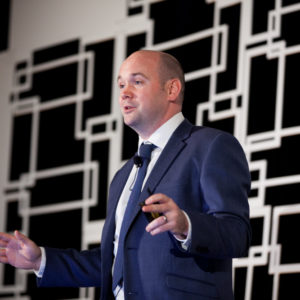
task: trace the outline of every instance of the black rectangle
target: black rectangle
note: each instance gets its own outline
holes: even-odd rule
[[[9,0],[4,0],[0,1],[0,52],[3,51],[7,50],[9,46],[9,31],[10,11],[11,1]]]

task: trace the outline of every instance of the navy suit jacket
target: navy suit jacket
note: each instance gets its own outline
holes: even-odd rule
[[[192,226],[192,235],[190,247],[186,252],[177,240],[168,232],[153,236],[145,231],[147,221],[138,204],[132,213],[130,226],[126,230],[124,250],[124,290],[126,299],[192,300],[211,299],[233,299],[232,284],[232,258],[243,256],[247,253],[250,242],[251,232],[249,221],[248,193],[250,188],[250,179],[247,161],[240,145],[232,135],[215,129],[193,126],[186,119],[175,131],[161,154],[148,179],[141,194],[139,201],[143,201],[152,193],[162,193],[172,198],[189,216]],[[79,252],[71,249],[66,250],[46,248],[47,263],[43,278],[38,280],[39,286],[101,286],[101,300],[113,299],[111,270],[113,261],[113,244],[115,228],[115,213],[118,201],[133,165],[132,158],[116,174],[110,187],[107,216],[102,235],[100,249]]]

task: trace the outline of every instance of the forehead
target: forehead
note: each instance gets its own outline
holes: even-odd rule
[[[142,74],[146,77],[150,77],[157,76],[158,72],[158,63],[159,59],[157,55],[141,53],[134,53],[125,60],[122,64],[120,68],[119,74],[119,78],[121,77],[125,77],[129,75],[138,74]]]

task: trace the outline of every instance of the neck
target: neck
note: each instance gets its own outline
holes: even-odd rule
[[[170,112],[167,114],[162,118],[160,119],[155,122],[154,121],[152,126],[145,126],[145,128],[138,128],[130,127],[144,140],[145,140],[149,139],[152,134],[167,122],[177,114],[182,111],[180,110],[182,109]]]

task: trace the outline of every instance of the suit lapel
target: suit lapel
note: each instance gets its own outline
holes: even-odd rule
[[[103,246],[109,247],[112,243],[114,237],[115,225],[115,218],[116,208],[122,192],[129,176],[131,170],[133,166],[133,159],[130,159],[119,171],[111,184],[109,197],[108,202],[108,211],[107,209],[108,214],[105,221],[105,226],[103,230],[102,238],[101,243],[103,243]]]
[[[144,190],[148,189],[148,194],[153,192],[169,168],[180,153],[186,145],[186,140],[190,135],[191,130],[193,126],[186,119],[175,131],[161,154],[153,169],[145,186]]]
[[[111,206],[110,209],[111,213],[113,210],[113,214],[114,214],[119,200],[126,183],[128,179],[130,173],[133,167],[133,158],[131,158],[119,171],[116,175],[116,179],[112,182],[110,190],[109,202],[108,205]]]

